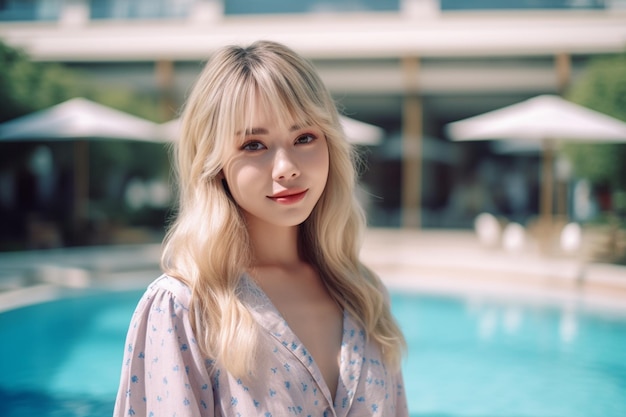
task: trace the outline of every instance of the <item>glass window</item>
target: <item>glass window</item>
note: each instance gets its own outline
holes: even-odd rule
[[[288,0],[224,0],[225,15],[262,14],[276,14],[299,13],[322,12],[341,12],[364,11],[399,11],[399,0],[302,0],[298,1]]]
[[[440,0],[441,10],[493,10],[516,9],[605,9],[605,0],[509,0],[505,1],[499,0]]]
[[[187,16],[195,0],[90,0],[91,18],[94,19],[148,19],[171,18],[183,18]]]
[[[54,20],[58,19],[62,5],[62,0],[0,0],[0,21],[15,21]]]

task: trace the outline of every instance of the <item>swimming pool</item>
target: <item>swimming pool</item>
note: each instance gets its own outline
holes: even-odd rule
[[[484,301],[467,302],[456,299],[434,298],[398,294],[393,297],[394,311],[405,333],[410,349],[404,368],[410,410],[413,416],[461,417],[626,417],[626,317],[582,313],[574,306],[552,307]]]
[[[406,335],[411,350],[403,367],[412,417],[626,417],[626,317],[605,316],[580,312],[573,306],[562,308],[438,297],[396,293],[392,295],[393,309]],[[88,293],[0,313],[0,417],[31,417],[110,416],[118,383],[124,339],[128,323],[141,291]]]

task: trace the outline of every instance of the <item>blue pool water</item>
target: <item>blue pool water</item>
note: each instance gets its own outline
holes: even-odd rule
[[[471,303],[450,299],[395,295],[393,299],[394,312],[404,330],[410,349],[404,368],[409,405],[412,416],[454,417],[626,417],[626,318],[583,314],[573,306],[553,308],[492,302]]]
[[[423,417],[626,417],[626,318],[583,314],[574,307],[562,308],[507,304],[495,302],[468,302],[463,300],[395,293],[392,297],[393,310],[406,335],[410,350],[403,368],[411,415]],[[142,292],[130,291],[66,298],[0,313],[0,417],[51,417],[82,416],[107,417],[111,415],[119,377],[125,333],[133,310]]]

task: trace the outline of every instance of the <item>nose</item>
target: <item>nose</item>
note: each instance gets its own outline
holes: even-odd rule
[[[273,177],[275,181],[291,179],[296,178],[300,175],[300,171],[293,155],[290,154],[287,150],[279,149],[276,153],[274,160],[273,169]]]

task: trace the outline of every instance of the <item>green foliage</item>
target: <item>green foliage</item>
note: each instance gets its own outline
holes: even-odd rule
[[[568,94],[568,98],[572,101],[626,122],[626,54],[596,58],[592,60],[579,80],[573,85]],[[572,161],[576,174],[581,177],[590,179],[594,184],[609,186],[614,189],[626,190],[626,144],[569,144],[565,150]]]
[[[12,48],[0,42],[0,122],[8,120],[59,103],[77,95],[79,92],[71,77],[67,77],[65,71],[61,66],[54,64],[39,64],[31,62],[23,52]]]
[[[161,120],[158,104],[159,100],[155,97],[151,97],[125,88],[104,88],[94,86],[83,89],[82,97],[112,108],[155,122],[160,123],[167,120]]]
[[[0,123],[32,112],[37,110],[44,109],[75,97],[83,97],[107,106],[141,117],[157,122],[161,122],[159,111],[158,100],[123,87],[113,88],[109,86],[103,87],[88,74],[58,64],[33,62],[23,51],[11,47],[5,44],[0,39]]]

